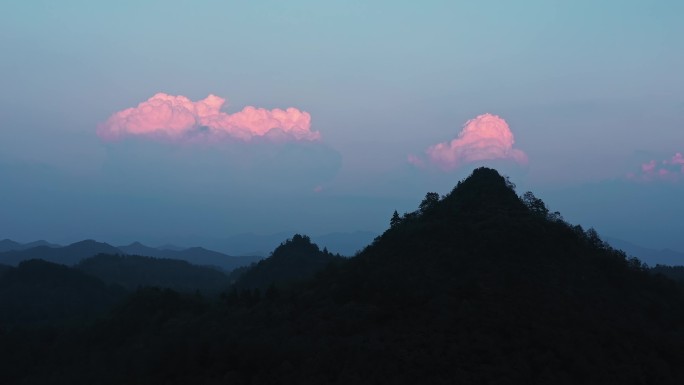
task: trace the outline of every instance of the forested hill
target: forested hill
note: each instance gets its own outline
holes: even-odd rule
[[[343,257],[329,253],[327,249],[322,250],[305,235],[295,234],[292,238],[287,240],[277,247],[269,257],[246,269],[238,278],[235,287],[241,289],[258,289],[263,290],[272,285],[277,286],[282,286],[299,282],[312,278],[316,272],[321,271],[331,263],[344,261]]]
[[[654,267],[650,268],[650,271],[655,274],[660,274],[669,278],[683,286],[684,286],[684,266],[671,266],[657,265]]]
[[[107,283],[119,285],[128,290],[134,290],[139,287],[149,286],[153,287],[168,288],[181,292],[192,292],[199,291],[205,294],[215,294],[227,288],[229,284],[227,275],[210,267],[192,265],[186,261],[160,258],[155,258],[132,255],[116,255],[101,254],[82,260],[74,268],[98,278]]]
[[[0,332],[6,327],[40,325],[52,328],[59,326],[66,321],[80,323],[89,318],[107,313],[111,306],[123,299],[125,292],[122,288],[108,285],[96,278],[66,266],[40,260],[22,261],[18,267],[0,268]]]
[[[12,370],[1,372],[0,382],[42,383],[249,384],[384,384],[447,383],[470,384],[684,384],[684,298],[678,286],[664,277],[651,275],[637,259],[629,260],[602,241],[594,230],[568,224],[530,192],[518,197],[512,184],[494,170],[480,167],[444,197],[429,192],[415,212],[392,216],[390,228],[356,257],[330,265],[306,284],[268,296],[215,304],[167,291],[145,290],[133,296],[107,319],[86,330],[64,332],[59,338],[33,346],[21,345],[25,351],[51,349],[52,354],[38,361],[34,355],[0,354],[0,361]],[[16,346],[20,340],[14,334],[0,335],[0,346]]]

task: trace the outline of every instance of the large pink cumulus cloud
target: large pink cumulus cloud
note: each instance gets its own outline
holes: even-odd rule
[[[652,160],[641,165],[641,173],[630,173],[626,176],[630,179],[640,181],[654,181],[658,180],[677,181],[684,179],[684,156],[678,152],[669,159],[666,159],[659,162]]]
[[[455,169],[463,164],[486,160],[508,159],[521,164],[527,163],[527,157],[524,152],[513,147],[514,142],[514,136],[505,120],[496,115],[486,113],[466,122],[458,137],[448,142],[439,143],[430,147],[426,150],[427,160],[445,170]],[[409,162],[420,166],[425,163],[423,159],[411,154],[408,159]]]
[[[286,140],[301,140],[312,141],[320,139],[320,133],[311,129],[311,117],[309,113],[293,108],[268,110],[249,106],[238,112],[231,114],[220,111],[226,100],[212,94],[204,99],[194,102],[184,96],[176,96],[163,93],[158,93],[135,107],[126,109],[115,113],[106,122],[99,125],[97,134],[103,139],[114,140],[129,136],[144,136],[161,137],[180,140],[200,136],[212,138],[223,138],[230,137],[245,140],[266,136]]]

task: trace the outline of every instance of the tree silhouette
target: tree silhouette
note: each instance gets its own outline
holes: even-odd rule
[[[396,227],[401,221],[401,219],[397,211],[395,210],[390,220],[390,227]]]
[[[438,203],[440,198],[438,193],[434,192],[428,192],[423,200],[419,205],[419,209],[421,213],[424,213],[434,206]]]
[[[546,205],[542,200],[538,198],[530,191],[524,193],[521,198],[522,202],[528,207],[528,209],[537,214],[546,218],[549,213],[549,210]]]

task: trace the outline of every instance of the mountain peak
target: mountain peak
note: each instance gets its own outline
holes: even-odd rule
[[[312,242],[309,236],[299,234],[295,234],[292,238],[287,240],[279,245],[273,252],[273,257],[277,257],[281,255],[300,254],[315,254],[320,252],[319,246]]]
[[[514,209],[519,209],[524,208],[514,189],[516,187],[508,179],[500,174],[497,170],[484,167],[481,167],[474,170],[470,176],[459,182],[445,200],[457,200],[463,206],[483,207],[504,206]]]
[[[281,243],[270,256],[243,272],[236,283],[236,287],[245,288],[260,288],[265,289],[270,285],[285,285],[305,280],[312,277],[316,273],[335,261],[343,261],[342,257],[336,257],[325,250],[321,251],[317,244],[313,243],[308,235],[295,234],[294,236]]]
[[[13,250],[20,249],[22,245],[19,243],[9,239],[2,239],[4,240],[0,240],[0,252],[3,252]]]
[[[92,239],[88,239],[76,242],[75,242],[67,246],[77,246],[96,245],[105,245],[106,243],[97,241]]]

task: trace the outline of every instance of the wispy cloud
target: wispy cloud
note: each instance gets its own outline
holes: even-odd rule
[[[464,164],[485,160],[507,159],[523,164],[527,163],[527,155],[522,151],[513,147],[515,141],[513,134],[505,120],[496,115],[486,113],[466,122],[458,137],[448,142],[439,143],[429,147],[425,152],[427,160],[415,155],[409,155],[408,161],[413,164],[421,166],[427,163],[433,164],[444,170],[449,170],[457,168]]]
[[[320,140],[320,133],[311,129],[311,117],[309,113],[293,108],[268,110],[249,106],[238,112],[231,114],[220,111],[227,100],[211,94],[204,99],[194,102],[182,95],[175,96],[162,93],[158,93],[137,106],[114,113],[109,119],[98,126],[98,135],[105,140],[115,140],[130,136],[143,136],[176,140],[187,140],[200,137],[215,140],[227,138],[235,138],[243,140],[249,140],[255,137],[266,137],[281,141],[296,140],[311,141]]]

